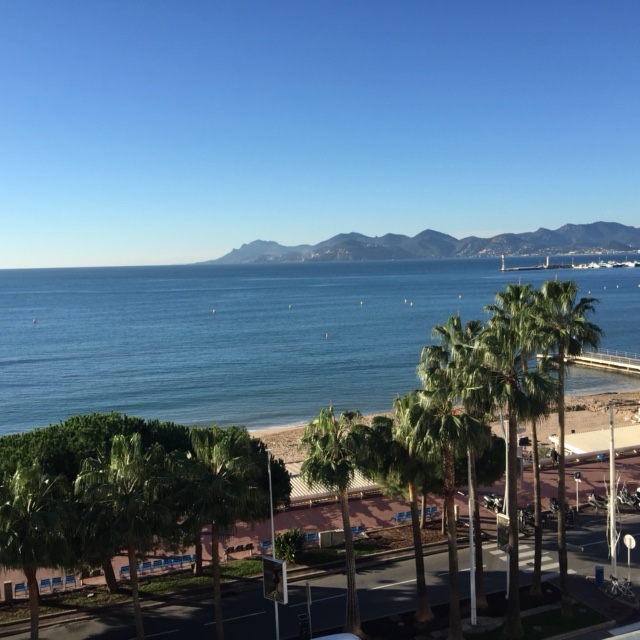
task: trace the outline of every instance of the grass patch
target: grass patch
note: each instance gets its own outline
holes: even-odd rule
[[[554,609],[522,617],[522,623],[524,635],[522,640],[541,640],[565,633],[591,628],[596,625],[609,620],[606,616],[590,608],[582,603],[573,603],[572,606],[574,614],[572,618],[564,618],[559,607]],[[504,640],[503,626],[496,629],[478,633],[465,633],[465,638],[469,640]]]
[[[111,594],[105,585],[90,588],[86,587],[50,595],[43,596],[39,612],[40,617],[77,609],[88,609],[131,601],[131,590],[127,584],[122,593]],[[191,571],[184,571],[159,575],[150,578],[140,577],[139,590],[142,599],[149,599],[158,596],[209,586],[213,589],[211,567],[205,567],[203,576],[195,576]],[[231,562],[222,563],[220,567],[222,580],[242,579],[262,575],[262,559],[248,558]],[[10,605],[3,603],[0,607],[0,623],[9,623],[29,619],[29,602],[21,598]]]

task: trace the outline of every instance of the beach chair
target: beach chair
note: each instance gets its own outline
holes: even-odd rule
[[[152,573],[156,574],[156,571],[159,572],[163,570],[163,560],[161,559],[157,559],[153,561],[152,566]]]
[[[51,580],[50,578],[40,579],[39,590],[41,594],[42,594],[48,591],[50,594],[52,591],[52,585]]]
[[[54,577],[52,580],[52,592],[62,591],[63,589],[63,582],[62,577],[57,576],[59,577]]]
[[[395,513],[392,517],[392,519],[396,524],[400,524],[405,522],[406,518],[406,516],[404,512],[397,512],[399,513]]]
[[[119,568],[119,576],[120,580],[123,580],[130,579],[130,565],[126,565]]]
[[[26,582],[22,582],[20,583],[16,583],[14,590],[14,593],[15,597],[22,596],[28,596],[28,588]]]
[[[244,551],[249,551],[249,557],[251,557],[253,555],[254,545],[253,543],[246,543],[244,547]]]
[[[152,562],[150,561],[143,561],[140,572],[140,575],[145,575],[153,572],[152,566]]]
[[[314,545],[319,544],[319,533],[317,532],[313,532],[305,534],[305,544]]]
[[[72,588],[74,589],[77,588],[76,576],[72,574],[70,575],[66,575],[64,581],[64,587],[65,591]]]

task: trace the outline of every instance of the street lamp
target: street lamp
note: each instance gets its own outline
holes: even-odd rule
[[[271,452],[267,447],[266,451],[268,460],[269,499],[270,501],[271,537],[272,559],[275,559],[275,536],[274,523],[273,500],[272,484],[271,465]],[[279,627],[279,619],[278,602],[274,599],[275,624],[276,630],[276,640],[280,640]]]

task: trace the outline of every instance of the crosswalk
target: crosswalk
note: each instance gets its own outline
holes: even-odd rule
[[[518,565],[520,570],[524,572],[533,572],[534,562],[534,555],[535,551],[532,545],[521,544],[519,547],[519,561]],[[550,578],[559,575],[559,565],[557,558],[553,558],[548,551],[543,550],[541,560],[541,570],[545,577]],[[496,557],[503,562],[507,563],[507,555],[501,550],[495,548],[488,551],[490,554]],[[569,569],[567,574],[575,574],[575,570]]]

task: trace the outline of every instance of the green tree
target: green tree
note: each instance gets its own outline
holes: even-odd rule
[[[434,484],[433,477],[436,471],[435,466],[429,460],[424,432],[424,419],[426,414],[419,402],[416,391],[399,398],[394,401],[394,419],[383,416],[376,416],[372,421],[369,429],[367,450],[369,459],[365,464],[366,469],[382,488],[383,493],[387,495],[408,497],[412,517],[411,522],[416,574],[416,594],[417,600],[415,620],[419,627],[434,617],[428,598],[425,575],[424,556],[418,510],[418,495],[427,482]]]
[[[109,461],[90,458],[85,460],[75,483],[75,489],[87,506],[87,524],[94,529],[97,539],[106,538],[110,548],[126,549],[128,558],[137,638],[141,640],[145,637],[138,588],[137,559],[152,549],[164,535],[170,523],[170,512],[167,506],[166,479],[164,472],[165,455],[162,447],[155,445],[144,453],[139,433],[128,438],[120,435],[113,437]]]
[[[464,410],[464,402],[471,390],[473,365],[471,358],[475,339],[482,332],[482,323],[473,320],[463,327],[458,316],[448,318],[447,324],[434,327],[433,334],[439,343],[423,348],[418,373],[422,383],[421,402],[430,415],[427,425],[427,438],[434,450],[438,450],[443,471],[445,511],[449,557],[449,577],[450,587],[449,610],[449,639],[463,639],[460,610],[460,598],[454,494],[456,486],[455,467],[456,455],[464,455],[469,448],[480,449],[480,438],[484,438],[480,422]]]
[[[39,465],[35,463],[29,466],[20,465],[12,476],[5,476],[0,492],[0,564],[11,569],[22,570],[26,576],[29,593],[31,640],[37,640],[39,632],[39,594],[36,573],[39,568],[63,566],[68,558],[68,549],[63,523],[65,519],[67,487],[63,475],[53,477],[42,473]]]
[[[507,439],[507,485],[506,490],[509,521],[509,604],[505,629],[506,635],[514,640],[521,638],[523,633],[520,617],[518,526],[517,513],[517,472],[518,420],[528,418],[530,410],[530,398],[550,396],[555,392],[553,382],[542,370],[527,370],[526,364],[536,331],[530,323],[524,322],[509,302],[509,286],[506,294],[496,293],[495,303],[485,308],[492,314],[478,344],[485,365],[489,370],[490,390],[496,405],[506,409],[508,422]]]
[[[301,447],[306,447],[307,453],[301,468],[301,475],[309,485],[316,483],[337,491],[340,501],[345,541],[345,552],[347,587],[345,631],[361,635],[359,607],[357,595],[354,549],[350,523],[348,499],[348,488],[353,479],[358,463],[359,458],[366,449],[366,428],[358,422],[361,418],[361,413],[352,411],[344,412],[336,419],[332,406],[321,410],[317,418],[306,426],[301,442]]]
[[[237,520],[242,519],[248,522],[254,522],[264,516],[268,496],[260,489],[261,470],[252,453],[251,439],[246,430],[239,427],[219,428],[215,426],[209,428],[193,427],[191,431],[191,442],[198,464],[195,470],[195,490],[193,494],[193,502],[187,516],[198,536],[203,524],[210,523],[212,532],[212,566],[217,640],[224,640],[219,558],[218,551],[221,535],[231,530]]]
[[[507,284],[505,290],[496,294],[497,306],[492,308],[499,313],[506,312],[509,316],[512,327],[519,337],[520,343],[520,360],[523,374],[526,378],[530,368],[530,362],[542,348],[543,332],[537,319],[541,306],[538,300],[539,292],[534,290],[529,284]],[[534,558],[532,580],[530,592],[534,596],[542,596],[542,521],[541,488],[538,447],[537,424],[540,418],[547,415],[556,401],[555,390],[549,391],[548,386],[530,385],[524,389],[529,401],[521,407],[520,417],[529,419],[532,427],[534,508]],[[546,358],[538,360],[537,369],[546,376],[549,370],[549,362]]]
[[[591,297],[583,297],[577,300],[578,286],[572,281],[558,281],[552,280],[544,282],[540,290],[538,323],[544,333],[546,350],[554,352],[554,361],[557,367],[557,380],[558,384],[557,405],[559,428],[558,453],[558,500],[559,504],[558,523],[558,552],[563,615],[570,618],[572,610],[567,577],[568,569],[565,508],[566,497],[565,472],[565,379],[568,367],[571,363],[571,357],[580,355],[586,346],[598,348],[603,332],[601,328],[588,320],[588,316],[595,312],[596,299]]]

